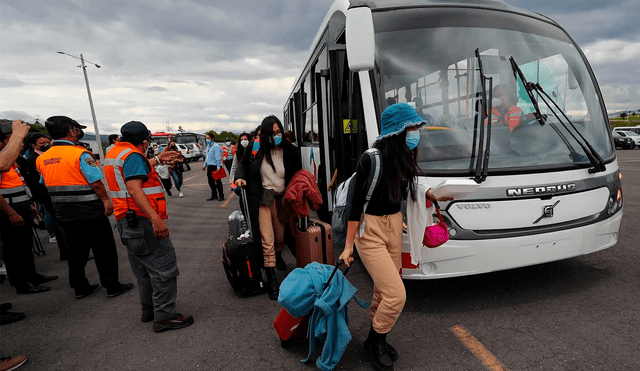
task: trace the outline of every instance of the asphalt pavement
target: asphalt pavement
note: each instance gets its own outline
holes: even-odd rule
[[[618,151],[619,161],[623,172],[624,216],[618,245],[594,254],[563,261],[476,276],[430,281],[405,281],[408,300],[403,313],[387,339],[400,353],[395,370],[640,370],[639,297],[640,259],[635,222],[640,216],[640,150]],[[299,361],[307,356],[307,343],[298,342],[283,350],[272,326],[281,306],[264,295],[241,299],[230,289],[220,262],[221,247],[227,236],[227,216],[238,207],[238,199],[226,189],[226,202],[208,201],[209,191],[205,174],[200,169],[202,162],[196,162],[185,175],[184,198],[168,197],[169,228],[176,250],[180,272],[178,280],[178,311],[193,315],[195,323],[186,329],[155,333],[150,323],[141,323],[137,289],[115,298],[107,298],[105,288],[79,301],[68,284],[66,263],[58,260],[57,245],[48,243],[45,231],[39,232],[47,254],[35,258],[38,273],[59,276],[49,292],[31,295],[17,295],[6,279],[0,286],[1,301],[13,303],[13,310],[26,313],[25,320],[0,327],[1,353],[2,357],[24,355],[30,358],[21,370],[315,370],[315,363],[304,364]],[[349,308],[352,340],[336,370],[372,370],[362,346],[369,328],[368,311],[352,303]],[[363,299],[370,300],[372,283],[361,264],[357,261],[347,275]],[[119,234],[115,230],[122,282],[135,282]],[[95,264],[91,260],[87,266],[87,275],[91,283],[99,282]],[[276,271],[280,281],[295,266],[294,258],[285,250],[288,272]]]

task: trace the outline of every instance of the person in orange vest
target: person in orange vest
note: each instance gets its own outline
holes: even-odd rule
[[[84,147],[75,145],[84,135],[82,129],[86,128],[67,116],[53,116],[46,119],[45,126],[54,141],[51,148],[38,157],[36,165],[50,194],[57,217],[65,232],[69,249],[68,254],[69,284],[74,289],[76,298],[81,299],[99,290],[102,284],[107,290],[107,297],[116,297],[134,288],[134,283],[120,284],[118,277],[118,260],[115,241],[108,217],[113,213],[113,205],[102,180],[104,176],[100,171],[91,152]],[[84,273],[90,250],[94,252],[95,262],[100,278],[100,284],[90,284]]]
[[[31,294],[49,291],[50,287],[41,284],[57,279],[57,276],[45,276],[37,273],[34,258],[31,249],[33,244],[31,227],[32,213],[30,193],[15,163],[11,168],[6,171],[0,172],[0,228],[0,237],[3,242],[2,247],[5,265],[10,284],[15,288],[18,294]],[[7,147],[12,136],[12,123],[3,123],[0,127],[0,151]],[[19,156],[15,155],[13,161]]]
[[[236,149],[236,145],[232,143],[230,137],[226,137],[224,146],[222,144],[222,160],[227,170],[227,174],[230,174],[231,168],[233,162],[233,158],[235,155]]]
[[[21,120],[15,120],[11,125],[12,136],[6,141],[0,141],[0,172],[7,172],[14,164],[16,159],[19,155],[23,141],[27,134],[30,126]],[[25,317],[24,313],[8,311],[12,308],[12,303],[6,302],[0,305],[0,321],[2,321],[2,325],[12,323],[21,320]],[[25,363],[29,359],[25,356],[8,357],[4,357],[0,358],[0,370],[12,370],[16,369]],[[0,219],[5,213],[9,213],[10,207],[4,198],[0,195]],[[0,227],[0,239],[2,239],[1,231],[5,228]],[[33,259],[33,254],[30,255]]]
[[[526,119],[522,109],[516,106],[516,100],[515,96],[506,85],[501,84],[494,87],[493,92],[493,97],[496,104],[493,104],[491,119],[492,125],[503,125],[509,127],[510,132],[513,132]]]
[[[181,329],[190,325],[194,322],[193,316],[176,313],[177,279],[179,273],[174,246],[169,237],[169,230],[164,220],[168,218],[166,210],[166,201],[160,179],[154,167],[176,159],[179,153],[168,148],[150,160],[145,157],[149,142],[150,133],[143,123],[132,120],[121,127],[122,138],[107,155],[105,161],[105,171],[108,185],[113,201],[116,224],[123,242],[127,246],[129,262],[138,283],[140,300],[142,307],[141,322],[154,321],[153,328],[156,332]]]

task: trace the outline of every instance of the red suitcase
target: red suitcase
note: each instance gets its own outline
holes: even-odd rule
[[[332,264],[334,260],[333,242],[331,225],[320,221],[311,219],[305,224],[305,219],[301,219],[298,226],[294,232],[297,268],[303,268],[309,263],[314,261],[325,264]]]

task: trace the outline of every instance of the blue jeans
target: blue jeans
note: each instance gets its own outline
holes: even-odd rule
[[[183,173],[181,172],[176,171],[172,171],[172,177],[176,188],[180,193],[181,186],[183,182]]]

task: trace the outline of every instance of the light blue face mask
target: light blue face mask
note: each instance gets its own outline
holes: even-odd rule
[[[420,133],[417,129],[413,131],[407,131],[406,140],[407,145],[410,151],[417,147],[419,143],[421,138]]]
[[[252,151],[253,151],[257,152],[260,148],[260,142],[258,141],[254,141]]]
[[[206,143],[209,144],[213,143],[212,142],[210,139],[206,139]]]
[[[273,136],[274,145],[277,146],[279,146],[281,144],[283,136],[281,134],[279,135]]]

